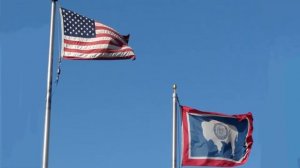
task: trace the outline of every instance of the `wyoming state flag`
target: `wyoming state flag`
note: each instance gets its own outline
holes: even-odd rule
[[[253,142],[252,136],[253,128],[253,118],[251,113],[235,115],[228,115],[212,112],[204,112],[186,106],[182,106],[182,127],[183,131],[182,142],[183,146],[182,161],[182,166],[217,166],[228,167],[241,165],[247,162]]]

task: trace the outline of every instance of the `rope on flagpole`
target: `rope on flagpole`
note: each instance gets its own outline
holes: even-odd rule
[[[177,102],[180,107],[181,107],[181,104],[177,93],[176,98]]]
[[[176,100],[178,107],[179,105],[179,111],[176,107],[177,119],[177,123],[176,121],[177,127],[177,138],[176,136],[177,142],[176,146],[177,148],[177,155],[176,157],[178,158],[177,161],[178,168],[182,168],[182,166],[181,161],[182,163],[181,157],[182,153],[181,152],[181,130],[180,132],[182,124],[181,121],[182,121],[181,118],[181,112],[182,106],[180,102],[180,100],[177,92],[176,94]]]
[[[55,83],[57,87],[58,85],[61,73],[61,68],[62,60],[61,51],[60,38],[57,38],[57,41],[59,45],[58,46],[58,54],[59,52],[58,57],[57,69],[56,74],[56,79]],[[59,27],[57,25],[58,36],[61,37],[62,37],[62,31],[59,31]],[[59,12],[61,6],[59,2],[58,1],[57,7],[58,6],[57,10],[59,11],[55,13],[60,13],[60,10]],[[55,16],[57,17],[55,18],[59,18],[55,20],[59,21],[57,22],[61,22],[60,18],[61,20],[60,14]]]

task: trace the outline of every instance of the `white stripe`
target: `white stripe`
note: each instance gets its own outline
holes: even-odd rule
[[[228,115],[229,116],[224,115],[212,114],[202,114],[192,113],[193,112],[189,113],[190,115],[201,116],[212,116],[219,117],[232,118],[236,119],[236,117]]]
[[[64,39],[72,41],[88,42],[92,42],[106,40],[111,40],[116,43],[119,43],[115,41],[116,40],[110,37],[102,37],[88,38],[76,37],[64,35]]]
[[[109,53],[103,53],[89,54],[85,54],[70,52],[64,52],[64,56],[68,56],[82,58],[90,59],[93,58],[105,58],[122,57],[131,56],[135,54],[131,51],[127,51],[129,52],[125,52]]]

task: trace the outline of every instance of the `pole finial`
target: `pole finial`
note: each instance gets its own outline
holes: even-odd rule
[[[176,95],[176,93],[177,85],[175,84],[173,84],[173,94]]]
[[[173,84],[173,90],[176,90],[177,89],[177,85],[175,84]]]

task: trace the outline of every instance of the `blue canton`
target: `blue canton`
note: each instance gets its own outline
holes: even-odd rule
[[[95,26],[95,21],[84,16],[78,14],[69,10],[62,8],[61,7],[62,13],[63,22],[64,28],[64,35],[77,37],[88,38],[96,37]]]

